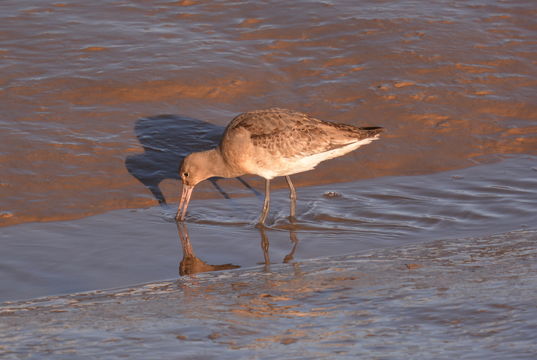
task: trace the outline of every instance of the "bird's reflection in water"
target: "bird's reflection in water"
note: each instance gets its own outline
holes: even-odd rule
[[[186,224],[177,222],[177,228],[183,251],[183,258],[179,265],[179,273],[181,276],[194,274],[204,272],[223,270],[239,268],[240,266],[232,264],[212,265],[206,263],[197,257],[195,254],[191,244]]]
[[[176,224],[181,245],[183,252],[183,257],[179,265],[179,275],[181,276],[194,274],[204,272],[234,269],[239,268],[239,265],[230,264],[214,265],[208,264],[196,256],[191,243],[186,223],[177,222]],[[264,228],[259,228],[261,239],[261,246],[264,258],[264,262],[265,270],[268,270],[270,264],[269,245],[269,241]],[[290,230],[290,240],[292,244],[292,247],[289,253],[283,258],[283,263],[288,263],[292,261],[298,244],[298,239],[294,230]]]
[[[269,240],[264,227],[258,227],[261,237],[261,247],[263,252],[265,269],[267,270],[270,264],[269,245]],[[294,259],[294,255],[296,251],[298,243],[298,239],[294,230],[289,230],[290,234],[290,240],[292,244],[292,247],[289,253],[283,258],[283,263],[289,263]]]

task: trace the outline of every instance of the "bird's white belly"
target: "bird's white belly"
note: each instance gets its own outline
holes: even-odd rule
[[[298,156],[285,158],[268,152],[259,152],[255,158],[251,158],[245,165],[247,172],[251,174],[255,174],[267,179],[271,179],[280,176],[290,175],[314,169],[320,162],[337,157],[341,156],[371,142],[377,137],[354,142],[342,147],[328,151],[306,156]]]

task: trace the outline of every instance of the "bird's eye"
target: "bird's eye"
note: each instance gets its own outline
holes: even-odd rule
[[[184,177],[188,177],[189,175],[189,173],[188,172],[184,172],[183,175]]]

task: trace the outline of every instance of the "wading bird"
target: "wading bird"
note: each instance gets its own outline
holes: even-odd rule
[[[180,176],[183,184],[182,193],[176,217],[176,221],[184,221],[193,189],[200,182],[214,176],[230,178],[252,173],[265,178],[265,199],[258,225],[263,226],[270,207],[270,180],[279,176],[285,176],[290,190],[290,217],[294,219],[296,206],[296,192],[289,175],[311,170],[322,161],[341,156],[377,139],[382,131],[383,127],[359,127],[319,120],[303,113],[276,108],[243,113],[234,118],[227,126],[218,146],[211,150],[192,153],[185,157],[180,170]]]

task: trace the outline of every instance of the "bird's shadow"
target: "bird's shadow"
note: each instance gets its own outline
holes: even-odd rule
[[[137,120],[134,127],[134,132],[144,149],[143,153],[128,156],[125,160],[125,165],[130,174],[141,182],[145,187],[149,189],[160,205],[167,205],[166,199],[160,187],[161,182],[166,179],[173,179],[180,180],[178,170],[185,156],[192,152],[208,150],[217,146],[220,138],[224,131],[224,127],[181,115],[158,115],[149,117],[144,117]],[[218,178],[209,179],[222,196],[229,198],[228,194],[217,184]],[[243,185],[258,194],[254,189],[241,178],[237,178]]]

